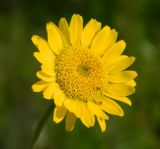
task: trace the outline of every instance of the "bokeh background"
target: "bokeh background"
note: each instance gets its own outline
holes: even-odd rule
[[[35,128],[37,124],[48,107],[51,103],[43,99],[41,94],[36,94],[31,91],[31,85],[37,80],[35,74],[40,65],[33,57],[33,53],[36,49],[31,42],[30,38],[33,34],[37,34],[46,38],[45,24],[49,21],[58,22],[59,17],[66,17],[68,22],[73,13],[80,13],[84,18],[85,23],[92,17],[102,22],[103,25],[107,24],[116,29],[119,33],[118,39],[125,39],[127,46],[125,53],[136,57],[136,61],[131,69],[138,71],[137,86],[136,94],[131,97],[133,105],[130,107],[122,103],[125,113],[124,118],[115,117],[111,117],[107,123],[108,131],[102,134],[98,125],[90,129],[86,128],[78,121],[73,132],[69,133],[64,130],[64,121],[58,125],[52,122],[52,117],[49,118],[35,146],[35,149],[112,149],[157,149],[160,145],[160,0],[72,0],[0,0],[0,149],[29,149],[29,145]]]

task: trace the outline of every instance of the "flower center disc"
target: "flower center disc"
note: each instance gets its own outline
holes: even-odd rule
[[[72,98],[73,99],[86,101],[89,100],[94,100],[99,93],[102,86],[103,78],[103,67],[102,62],[99,56],[96,55],[91,52],[90,49],[85,49],[81,47],[67,47],[67,48],[63,50],[61,54],[57,56],[56,63],[56,80],[60,87],[64,92],[68,98]]]

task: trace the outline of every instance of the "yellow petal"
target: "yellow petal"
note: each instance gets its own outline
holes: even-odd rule
[[[133,57],[128,57],[121,59],[109,67],[108,70],[109,73],[115,73],[125,70],[127,68],[131,65],[132,65],[132,64],[135,60],[135,58]]]
[[[105,51],[104,52],[108,51],[108,47],[109,48],[115,43],[117,39],[118,33],[115,29],[112,29],[110,32],[110,34],[106,42],[106,44],[107,46]]]
[[[112,74],[108,76],[108,81],[114,83],[124,83],[129,81],[135,78],[137,75],[136,71],[123,71],[121,72],[117,72],[119,73]]]
[[[59,28],[63,34],[65,41],[65,45],[68,45],[70,42],[70,33],[69,29],[68,24],[65,18],[61,18],[59,22]]]
[[[47,58],[45,59],[55,59],[55,56],[52,50],[51,48],[50,50],[50,48],[47,41],[39,36],[35,35],[33,35],[31,39],[34,44],[39,50],[39,52],[43,55],[45,55],[43,56]]]
[[[106,52],[103,56],[103,60],[107,62],[108,60],[113,58],[114,57],[120,56],[124,50],[126,46],[126,43],[122,40],[120,41],[119,41],[112,45]]]
[[[48,100],[53,99],[54,92],[55,93],[58,89],[57,85],[58,86],[56,83],[52,83],[48,85],[45,89],[43,93],[43,97],[46,99],[50,99]]]
[[[125,103],[131,106],[132,103],[131,103],[130,99],[129,99],[126,97],[114,95],[107,92],[102,92],[104,95],[111,98]]]
[[[99,117],[97,117],[98,122],[100,126],[102,132],[106,131],[106,125],[105,120]]]
[[[88,128],[90,127],[90,123],[87,115],[88,115],[88,111],[86,111],[86,107],[84,103],[82,102],[80,106],[81,106],[81,111],[82,109],[81,113],[81,117],[80,118],[83,124]]]
[[[90,111],[97,116],[102,118],[108,120],[109,118],[100,108],[98,105],[90,101],[88,101],[88,106]]]
[[[84,104],[85,112],[83,112],[83,116],[85,116],[87,121],[88,121],[89,125],[89,127],[90,127],[94,126],[95,122],[95,118],[94,115],[89,109],[88,105],[85,103]]]
[[[50,46],[54,52],[58,55],[60,54],[64,47],[64,40],[63,40],[64,38],[60,30],[59,29],[54,23],[50,22],[48,23],[47,23],[46,27],[48,35],[48,41]]]
[[[40,92],[44,90],[44,88],[49,84],[44,82],[44,81],[40,81],[36,82],[36,83],[32,85],[32,90],[35,92]]]
[[[67,112],[66,123],[66,130],[68,131],[72,131],[75,125],[76,119],[75,115],[73,113]]]
[[[54,76],[50,76],[45,73],[42,71],[38,71],[37,74],[36,74],[38,78],[46,82],[55,82],[56,78],[54,73]]]
[[[63,104],[66,97],[64,93],[61,89],[59,89],[55,92],[54,97],[54,99],[55,105],[59,107],[63,105],[61,104]]]
[[[50,58],[49,58],[45,55],[44,55],[39,52],[34,52],[34,57],[43,65],[47,65],[47,66],[52,68],[52,70],[55,66],[55,58],[54,57]]]
[[[75,113],[75,102],[76,104],[75,100],[67,98],[64,102],[65,107],[70,111],[70,112]]]
[[[36,35],[35,35],[33,36],[32,37],[32,41],[39,50],[39,52],[35,52],[34,55],[39,62],[43,64],[51,65],[53,67],[55,63],[55,56],[53,52],[50,48],[47,42],[47,41],[40,37]]]
[[[110,58],[106,60],[103,59],[103,61],[107,69],[111,66],[115,64],[120,61],[124,60],[125,59],[129,57],[126,55],[121,55],[119,56]]]
[[[117,32],[114,30],[110,30],[110,27],[106,26],[104,28],[97,33],[92,42],[91,46],[91,50],[99,55],[103,55],[107,49],[108,48],[115,42],[117,36]]]
[[[113,100],[106,97],[102,97],[100,106],[101,108],[102,109],[106,112],[113,115],[124,116],[124,113],[122,108],[114,101]]]
[[[80,118],[82,115],[82,102],[78,100],[76,100],[74,107],[75,105],[75,111],[74,112],[76,116],[76,117]]]
[[[68,100],[65,100],[64,104],[67,109],[72,113],[74,113],[77,117],[81,118],[82,121],[86,127],[89,127],[94,125],[95,121],[94,115],[90,112],[86,104],[80,101],[71,99],[66,99]]]
[[[80,15],[76,14],[74,14],[71,19],[69,28],[70,30],[71,40],[71,44],[75,46],[75,45],[80,44],[80,41],[82,33],[83,27],[83,19]]]
[[[81,106],[82,112],[82,116],[80,117],[83,124],[87,127],[88,127],[88,128],[93,126],[95,122],[95,119],[93,114],[89,109],[87,104],[82,102]]]
[[[67,110],[64,106],[60,106],[62,107],[55,107],[53,117],[53,121],[57,123],[61,122],[64,118],[66,114]]]
[[[34,52],[34,54],[33,54],[36,59],[42,64],[44,60],[45,64],[46,63],[45,59],[43,59],[40,53],[41,52]]]
[[[89,47],[94,36],[97,32],[98,31],[99,31],[101,27],[101,23],[95,20],[96,19],[91,19],[86,25],[82,33],[81,42],[84,47]]]
[[[110,93],[114,95],[121,96],[128,96],[134,93],[135,92],[135,88],[132,87],[124,84],[109,84],[106,88],[106,90]]]
[[[133,80],[131,80],[127,82],[126,85],[128,85],[132,87],[135,87],[136,86],[136,82]]]
[[[47,75],[51,76],[55,76],[55,74],[54,67],[50,65],[45,64],[41,65],[41,67],[42,71],[46,73]]]

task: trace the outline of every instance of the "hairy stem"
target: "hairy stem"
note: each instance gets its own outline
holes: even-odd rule
[[[32,140],[30,147],[30,149],[33,149],[35,144],[39,137],[43,128],[49,117],[53,110],[54,106],[54,105],[55,104],[51,103],[46,111],[42,117],[42,118],[39,122],[35,130]]]

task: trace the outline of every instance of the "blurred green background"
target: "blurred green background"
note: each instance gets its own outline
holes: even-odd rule
[[[57,23],[60,17],[66,17],[68,22],[73,13],[80,13],[84,18],[85,23],[92,17],[102,22],[103,25],[107,24],[116,29],[119,33],[118,39],[125,39],[127,46],[125,53],[136,57],[136,61],[132,68],[137,71],[139,75],[137,79],[137,91],[131,98],[134,104],[130,107],[122,103],[125,113],[124,118],[115,117],[111,117],[107,123],[108,131],[102,134],[98,125],[90,129],[86,128],[78,121],[74,130],[70,133],[66,132],[64,126],[64,121],[58,125],[52,122],[52,117],[49,118],[36,144],[35,149],[70,149],[74,148],[79,149],[157,149],[160,145],[160,60],[160,0],[83,0],[1,0],[0,3],[0,149],[28,149],[35,127],[48,107],[50,103],[42,98],[42,94],[36,94],[31,91],[31,85],[37,80],[35,73],[40,67],[39,63],[34,59],[33,54],[36,48],[32,44],[30,39],[33,34],[37,34],[46,38],[45,24],[49,21]]]

